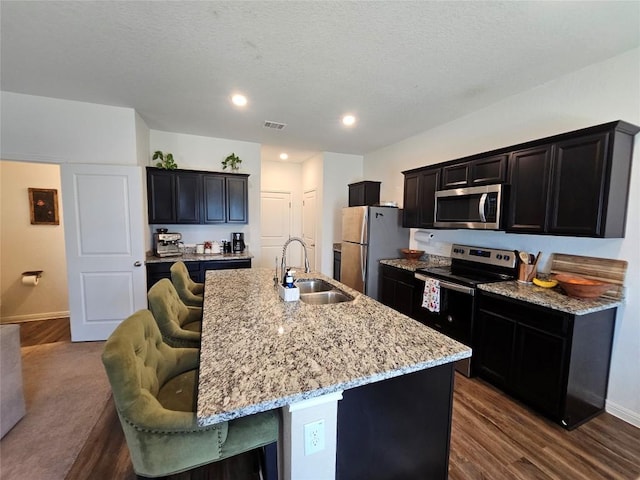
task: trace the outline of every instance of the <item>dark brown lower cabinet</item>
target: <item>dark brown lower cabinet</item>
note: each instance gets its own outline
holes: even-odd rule
[[[241,268],[251,268],[251,258],[246,259],[221,260],[201,261],[188,261],[184,262],[190,275],[192,280],[196,282],[201,283],[205,281],[205,275],[207,270],[217,270]],[[168,262],[146,263],[147,275],[147,289],[161,279],[166,278],[171,279],[170,269],[174,261],[166,261]]]
[[[454,377],[453,363],[435,367],[343,391],[343,399],[338,402],[336,480],[438,479],[447,480],[448,472]]]
[[[609,372],[616,308],[580,315],[575,315],[480,291],[474,336],[474,373],[510,394],[568,429],[573,429],[604,410]]]
[[[413,318],[416,289],[416,283],[413,272],[412,272],[380,263],[379,276],[379,288],[378,297],[380,302],[404,314]]]

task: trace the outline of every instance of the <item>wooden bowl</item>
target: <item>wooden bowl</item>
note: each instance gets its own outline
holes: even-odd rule
[[[416,250],[405,248],[401,249],[400,250],[400,251],[402,255],[405,259],[413,261],[416,261],[426,252],[421,250]]]
[[[573,275],[561,274],[556,274],[553,278],[556,280],[567,295],[576,298],[598,298],[614,285],[603,282]]]

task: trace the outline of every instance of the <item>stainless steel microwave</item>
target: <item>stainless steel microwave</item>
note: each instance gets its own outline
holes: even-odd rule
[[[501,217],[505,188],[501,183],[483,186],[437,191],[435,195],[435,219],[434,226],[444,228],[476,229],[497,230],[501,229]]]

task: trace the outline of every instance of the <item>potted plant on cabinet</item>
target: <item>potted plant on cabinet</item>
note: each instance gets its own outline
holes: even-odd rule
[[[226,170],[228,166],[233,171],[237,171],[239,168],[242,161],[235,153],[233,153],[228,156],[222,161],[223,170]]]
[[[174,160],[172,152],[165,155],[162,151],[155,151],[153,155],[152,160],[160,160],[156,163],[156,167],[165,169],[170,170],[176,169],[177,165]]]

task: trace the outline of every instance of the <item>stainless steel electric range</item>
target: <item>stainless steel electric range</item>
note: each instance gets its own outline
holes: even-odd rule
[[[453,244],[451,251],[451,266],[426,268],[416,270],[415,277],[428,292],[414,311],[416,319],[450,337],[473,348],[473,333],[477,288],[478,284],[512,280],[517,277],[517,251]],[[456,363],[456,369],[467,376],[471,376],[473,357]]]

